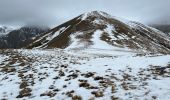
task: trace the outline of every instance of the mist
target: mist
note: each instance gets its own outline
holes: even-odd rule
[[[15,25],[34,24],[38,24],[47,25],[53,27],[58,25],[79,15],[86,12],[97,10],[107,12],[108,14],[126,19],[140,22],[146,24],[170,24],[170,10],[169,12],[170,6],[170,0],[167,0],[163,2],[162,0],[104,0],[53,0],[0,0],[0,24],[3,25]]]

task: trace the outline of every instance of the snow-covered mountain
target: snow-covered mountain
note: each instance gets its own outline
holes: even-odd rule
[[[36,40],[31,44],[27,47],[30,48],[54,48],[75,49],[87,49],[91,48],[104,49],[113,49],[111,50],[118,49],[124,49],[122,50],[128,49],[138,51],[143,51],[159,53],[170,53],[170,43],[169,38],[167,38],[166,34],[155,29],[137,22],[130,21],[115,17],[112,16],[104,12],[98,11],[91,11],[93,12],[85,13],[59,26],[54,28],[49,31],[43,36]]]
[[[4,26],[0,26],[0,36],[5,35],[6,35],[10,32],[16,28]]]
[[[26,27],[22,27],[18,29],[9,30],[7,27],[3,27],[2,30],[1,29],[3,35],[0,36],[0,49],[18,48],[20,48],[24,47],[32,42],[33,42],[34,38],[35,40],[36,38],[44,33],[50,29],[46,27],[46,28],[35,27],[29,26],[24,26]]]
[[[83,14],[57,27],[50,30],[45,30],[40,28],[30,27],[23,27],[17,30],[12,31],[6,35],[0,38],[0,47],[5,41],[7,48],[19,48],[29,46],[26,48],[41,48],[39,49],[0,49],[0,100],[13,100],[17,99],[34,100],[169,100],[170,96],[170,53],[170,40],[168,36],[162,32],[154,28],[144,25],[140,23],[121,19],[122,18],[113,17],[103,12],[94,11],[92,12]]]

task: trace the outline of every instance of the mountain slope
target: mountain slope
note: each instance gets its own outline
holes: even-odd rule
[[[170,25],[149,25],[151,26],[159,30],[160,30],[168,35],[170,39]]]
[[[24,47],[32,42],[33,42],[33,40],[37,37],[41,35],[48,30],[50,29],[46,28],[42,28],[36,27],[26,26],[24,27],[19,28],[21,29],[12,30],[5,34],[0,37],[0,49],[6,49],[13,48],[17,49],[15,48],[20,48]]]
[[[95,48],[100,49],[112,49],[110,50],[119,49],[128,49],[137,51],[141,51],[159,53],[170,53],[170,43],[169,38],[167,38],[165,34],[155,29],[136,22],[129,21],[123,20],[119,18],[113,17],[104,12],[93,11],[93,12],[86,13],[79,16],[49,31],[43,36],[36,40],[31,44],[27,47],[30,48],[54,48],[75,49]]]
[[[14,30],[12,27],[0,26],[0,36],[6,35],[13,30]]]
[[[157,29],[163,31],[161,32],[170,33],[170,25],[149,25]]]

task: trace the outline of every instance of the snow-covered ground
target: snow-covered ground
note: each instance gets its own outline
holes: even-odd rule
[[[169,100],[170,96],[170,55],[146,54],[141,54],[128,51],[112,50],[88,49],[84,51],[78,50],[62,50],[58,49],[40,50],[26,50],[7,50],[1,51],[0,56],[0,99],[8,99],[12,100],[16,99],[22,99],[41,100],[45,99],[66,100],[89,100],[87,99],[94,100],[117,100],[150,100],[154,99],[159,100]]]

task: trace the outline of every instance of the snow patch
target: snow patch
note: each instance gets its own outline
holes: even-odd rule
[[[91,39],[93,42],[93,44],[91,48],[105,49],[114,49],[114,47],[108,44],[100,39],[101,38],[101,34],[104,32],[100,30],[96,30],[94,33],[93,38]]]

